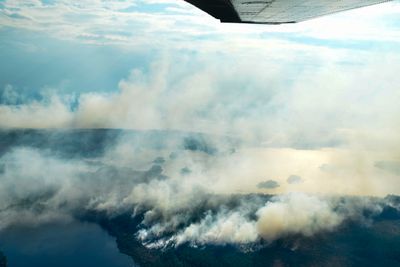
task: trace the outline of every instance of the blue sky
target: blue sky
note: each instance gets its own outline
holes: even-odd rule
[[[0,1],[0,67],[1,71],[0,84],[1,91],[8,85],[25,98],[36,97],[44,90],[54,90],[58,93],[107,92],[118,90],[118,82],[127,77],[132,69],[139,68],[146,71],[151,63],[166,54],[173,60],[185,55],[194,59],[208,59],[222,56],[237,61],[242,57],[267,56],[266,60],[272,60],[269,53],[306,53],[294,58],[278,58],[298,67],[321,64],[321,54],[331,53],[330,61],[339,64],[358,64],[362,57],[347,57],[346,53],[361,53],[375,55],[398,52],[399,28],[398,16],[399,4],[394,2],[347,12],[294,25],[272,26],[222,24],[182,1],[143,1],[83,1],[73,4],[67,1]],[[288,74],[284,79],[289,79],[293,74]]]

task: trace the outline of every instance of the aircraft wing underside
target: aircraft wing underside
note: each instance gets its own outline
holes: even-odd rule
[[[290,23],[294,23],[321,16],[342,11],[358,8],[390,1],[391,0],[184,0],[208,13],[222,22],[245,23],[275,24]]]

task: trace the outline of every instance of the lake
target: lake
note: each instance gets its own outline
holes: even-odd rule
[[[68,267],[72,266],[77,267],[88,267],[92,266],[101,267],[130,267],[137,266],[130,257],[119,252],[114,238],[110,236],[96,224],[81,222],[49,224],[34,227],[15,227],[0,232],[0,250],[6,255],[9,267],[30,267],[34,266],[49,267]]]

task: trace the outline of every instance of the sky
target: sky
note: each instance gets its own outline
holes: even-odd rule
[[[88,0],[74,3],[70,1],[4,0],[0,2],[0,127],[5,129],[14,128],[107,128],[173,130],[213,134],[239,138],[252,145],[227,159],[214,162],[217,170],[230,164],[221,176],[226,177],[216,184],[224,191],[256,191],[280,193],[293,191],[377,195],[400,193],[400,139],[398,135],[400,128],[400,77],[398,73],[400,66],[400,3],[395,1],[288,25],[253,25],[223,24],[183,1],[175,0],[146,0],[112,1]],[[289,181],[291,176],[297,177],[293,186]]]

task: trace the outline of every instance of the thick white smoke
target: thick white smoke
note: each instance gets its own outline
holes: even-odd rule
[[[207,214],[199,223],[191,224],[181,232],[174,237],[177,245],[187,242],[198,245],[202,245],[210,243],[219,244],[246,244],[253,243],[262,238],[268,241],[272,241],[284,236],[291,234],[301,234],[306,236],[310,236],[319,232],[332,230],[342,222],[344,218],[343,214],[336,213],[330,205],[328,201],[304,194],[289,194],[278,197],[275,197],[257,210],[253,219],[249,218],[250,213],[245,207],[241,206],[237,209],[233,211],[228,211],[224,210],[215,215]]]
[[[178,151],[141,148],[142,140],[121,139],[119,143],[107,148],[104,156],[93,159],[66,159],[45,150],[34,150],[26,148],[12,149],[1,157],[0,204],[0,229],[19,223],[35,224],[55,220],[73,219],[77,212],[92,210],[106,212],[111,216],[124,212],[143,215],[143,221],[137,237],[149,246],[164,246],[188,243],[195,245],[209,244],[248,244],[262,239],[270,241],[293,234],[310,236],[323,231],[331,231],[348,218],[363,219],[359,211],[371,205],[360,206],[350,202],[342,203],[316,194],[384,195],[400,193],[397,166],[399,159],[398,115],[397,88],[391,83],[380,84],[388,89],[379,92],[379,97],[370,98],[378,84],[369,81],[362,85],[358,82],[383,68],[372,58],[366,68],[356,71],[350,67],[332,66],[301,74],[291,87],[277,73],[286,68],[285,63],[276,68],[274,62],[266,61],[255,69],[251,67],[256,58],[249,56],[244,63],[229,69],[220,59],[205,63],[213,67],[194,70],[186,67],[190,62],[173,69],[169,60],[159,60],[147,74],[136,69],[119,84],[120,91],[112,94],[87,93],[80,95],[77,108],[73,110],[62,96],[53,95],[40,102],[0,106],[0,127],[65,128],[122,128],[195,131],[212,133],[212,145],[225,153],[216,153],[212,148],[208,151]],[[278,194],[282,196],[269,199],[255,198],[233,206],[227,204],[234,195],[252,193]],[[332,78],[333,73],[353,73],[342,83]],[[385,80],[395,81],[399,76],[392,69],[385,72]],[[231,148],[219,139],[237,140]],[[216,195],[227,196],[219,200],[211,197]],[[326,84],[326,80],[333,80],[333,84]]]
[[[333,230],[346,220],[368,221],[364,214],[365,209],[371,214],[379,214],[384,204],[384,200],[368,198],[344,198],[302,193],[288,193],[272,197],[258,194],[249,194],[241,195],[226,191],[222,193],[218,191],[218,180],[225,178],[215,176],[216,170],[212,162],[225,156],[195,151],[178,151],[175,156],[160,158],[160,154],[168,154],[162,150],[149,150],[139,151],[137,157],[141,159],[142,168],[131,168],[139,163],[128,157],[125,162],[118,161],[119,150],[110,149],[104,156],[91,159],[87,158],[67,159],[55,156],[52,152],[28,148],[14,148],[1,157],[0,174],[0,230],[18,224],[30,226],[57,221],[66,222],[77,219],[81,215],[91,211],[104,212],[110,216],[126,213],[144,217],[136,236],[147,246],[159,248],[184,244],[199,246],[210,244],[217,244],[251,245],[262,240],[269,242],[292,235],[312,236],[319,233]],[[181,172],[184,166],[191,171]]]
[[[311,196],[303,194],[290,194],[279,197],[273,202],[269,202],[262,208],[257,211],[258,220],[257,223],[257,229],[261,237],[262,237],[268,240],[273,240],[285,235],[292,234],[302,234],[306,236],[310,236],[316,233],[323,231],[332,230],[342,222],[344,218],[343,215],[334,211],[334,207],[327,201],[314,196]]]
[[[175,241],[177,245],[188,242],[194,244],[204,245],[207,244],[246,244],[256,242],[259,236],[255,226],[255,222],[249,220],[239,211],[235,211],[233,212],[223,212],[216,215],[207,214],[199,223],[191,224],[175,237]]]
[[[166,57],[155,62],[147,72],[135,68],[127,78],[120,80],[118,92],[104,94],[100,93],[82,93],[75,101],[80,104],[71,109],[71,97],[55,94],[45,95],[43,101],[23,102],[17,105],[0,105],[0,128],[115,128],[173,130],[189,132],[204,132],[238,139],[251,146],[231,156],[217,159],[210,164],[216,171],[212,174],[221,178],[215,184],[221,192],[225,186],[229,192],[241,189],[245,192],[253,191],[256,184],[270,180],[276,181],[279,186],[259,188],[258,192],[281,193],[296,191],[316,193],[338,193],[364,195],[374,195],[399,194],[400,182],[395,166],[399,161],[399,112],[397,83],[398,75],[394,70],[400,61],[396,57],[386,59],[390,64],[382,65],[380,58],[367,58],[363,68],[328,64],[301,72],[292,79],[297,81],[290,85],[279,73],[293,72],[292,62],[283,61],[278,67],[270,58],[264,62],[257,61],[258,56],[251,54],[244,58],[240,64],[228,64],[230,57],[200,60],[197,56],[191,61],[183,58],[179,67]],[[16,92],[5,94],[10,103],[15,103]],[[289,176],[302,178],[301,183],[286,181]],[[380,81],[371,79],[374,73],[382,73]],[[258,62],[258,68],[252,68],[253,62]],[[337,81],[336,76],[341,76],[343,80]],[[392,65],[391,69],[384,69],[388,65]],[[381,162],[393,162],[388,165]]]

